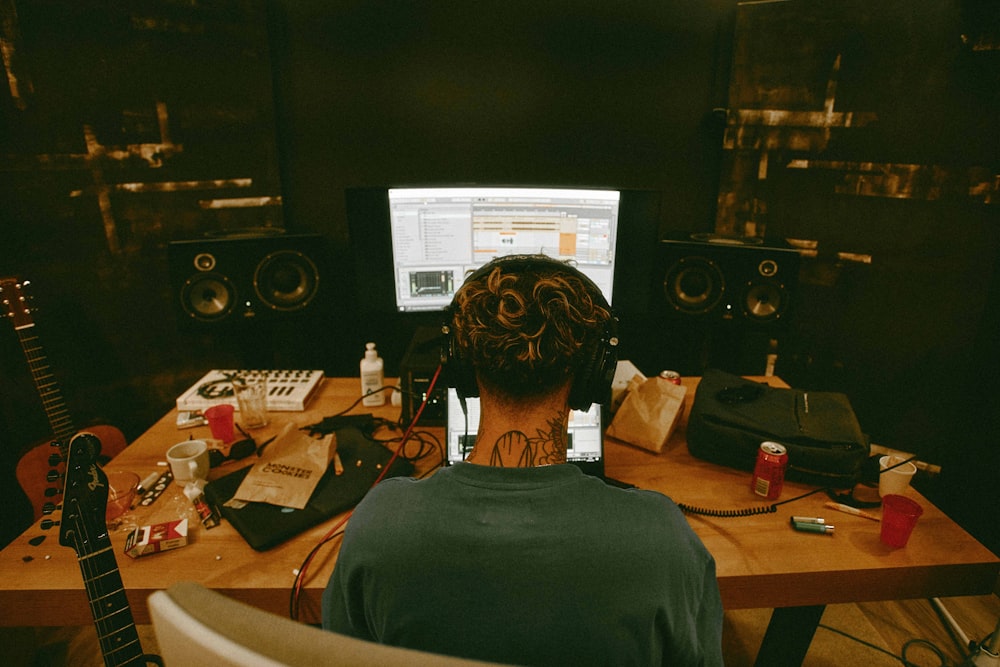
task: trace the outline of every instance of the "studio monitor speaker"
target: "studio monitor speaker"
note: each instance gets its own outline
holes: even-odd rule
[[[168,249],[170,273],[177,316],[181,325],[221,325],[260,322],[296,315],[314,307],[321,289],[325,254],[323,236],[316,234],[289,235],[281,233],[244,235],[235,233],[231,235],[171,242]]]
[[[671,317],[704,323],[729,322],[767,328],[776,327],[788,314],[792,295],[797,284],[799,268],[799,253],[781,240],[736,239],[708,234],[685,234],[661,239],[657,265],[661,271],[657,274],[659,310]]]

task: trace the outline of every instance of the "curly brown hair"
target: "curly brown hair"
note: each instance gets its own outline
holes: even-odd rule
[[[543,261],[511,269],[501,262],[485,275],[462,284],[454,299],[453,322],[456,351],[476,372],[480,383],[501,394],[514,399],[528,399],[544,395],[562,386],[576,374],[583,360],[591,358],[600,342],[606,323],[612,317],[595,287],[573,269],[545,257]]]

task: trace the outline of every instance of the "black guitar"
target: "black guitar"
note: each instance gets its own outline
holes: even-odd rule
[[[92,433],[82,432],[71,439],[68,447],[62,515],[60,525],[60,543],[76,551],[106,667],[132,665],[163,664],[159,656],[144,654],[120,574],[105,520],[108,492],[107,477],[96,461],[101,448],[100,440]]]

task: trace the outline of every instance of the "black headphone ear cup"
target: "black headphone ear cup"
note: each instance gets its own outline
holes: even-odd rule
[[[457,348],[451,328],[451,323],[453,319],[450,315],[452,311],[448,310],[449,316],[442,328],[444,335],[441,354],[442,378],[446,386],[454,388],[460,397],[465,398],[478,397],[479,393],[474,370],[471,365],[463,359]]]
[[[613,314],[606,325],[601,341],[595,346],[592,356],[579,368],[570,391],[569,404],[572,409],[586,411],[595,403],[602,404],[609,401],[612,383],[617,366],[618,352],[617,319]]]

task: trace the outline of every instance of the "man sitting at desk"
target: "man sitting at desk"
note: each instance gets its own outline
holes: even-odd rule
[[[476,443],[466,462],[441,470],[426,480],[396,478],[384,480],[359,504],[347,527],[336,566],[323,596],[323,626],[330,630],[378,642],[477,659],[516,664],[721,665],[722,610],[713,560],[671,499],[653,491],[615,488],[565,462],[569,408],[583,409],[607,396],[615,358],[616,322],[598,288],[577,270],[543,256],[498,259],[473,274],[458,291],[449,312],[450,357],[444,370],[462,395],[480,395],[481,416]]]

